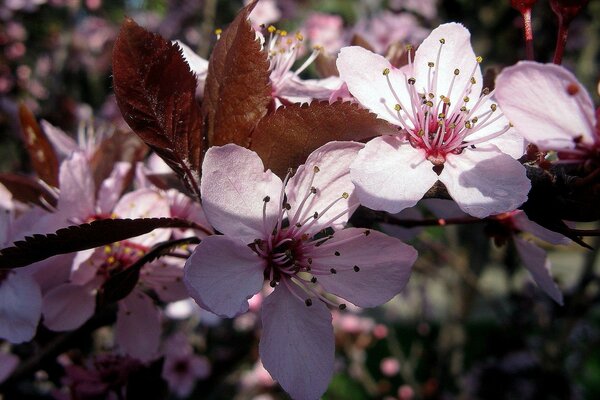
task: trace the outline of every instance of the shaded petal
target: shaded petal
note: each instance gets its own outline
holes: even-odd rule
[[[470,95],[478,98],[482,88],[482,75],[470,42],[470,33],[463,25],[456,23],[448,23],[441,25],[432,31],[415,52],[414,64],[416,83],[416,87],[420,92],[424,88],[429,92],[433,92],[438,99],[441,95],[448,96],[455,107],[461,107],[464,87],[470,87]],[[431,71],[438,73],[436,87],[429,91],[428,87],[429,61],[435,64]],[[473,76],[476,82],[474,85],[469,82],[475,67],[475,72]],[[454,82],[452,92],[448,95],[453,78]],[[459,70],[459,75],[454,75],[455,68]],[[441,46],[439,63],[437,59]],[[445,44],[439,42],[444,38]]]
[[[74,152],[69,159],[62,162],[60,166],[59,174],[60,194],[58,200],[57,208],[61,214],[68,218],[76,217],[84,220],[91,216],[95,213],[95,187],[92,174],[87,160],[85,156],[82,152]]]
[[[299,166],[295,174],[289,181],[286,187],[287,200],[291,207],[288,214],[290,218],[290,224],[294,224],[299,221],[304,221],[316,212],[320,215],[319,219],[315,221],[310,229],[309,233],[314,233],[333,225],[329,224],[324,225],[328,220],[358,204],[358,199],[354,194],[354,186],[350,177],[350,165],[364,145],[356,142],[330,142],[312,152],[308,157],[305,164]],[[334,221],[333,228],[340,228],[345,225],[351,214],[347,212]],[[311,186],[317,189],[317,194],[311,194],[298,213],[299,208],[303,200],[310,192]],[[322,215],[323,210],[334,202],[337,203]],[[350,196],[346,199],[342,198],[344,192]],[[315,167],[319,169],[315,174]]]
[[[377,137],[367,143],[351,166],[350,171],[352,180],[356,186],[356,192],[362,205],[372,209],[396,213],[406,208],[414,206],[432,186],[437,181],[438,177],[432,169],[432,164],[426,160],[424,152],[414,148],[397,137],[393,136]]]
[[[408,282],[413,264],[417,257],[417,252],[413,247],[405,244],[400,240],[376,231],[354,228],[350,228],[334,233],[333,238],[310,251],[310,255],[313,261],[312,270],[317,277],[318,281],[327,291],[343,298],[360,307],[375,307],[388,301],[401,291]],[[336,270],[335,275],[330,272],[331,268]],[[358,271],[354,271],[354,266],[359,267]]]
[[[225,236],[209,236],[200,243],[186,262],[184,270],[184,281],[192,298],[202,307],[220,316],[232,317],[248,310],[248,300],[261,289],[264,281],[263,272],[265,267],[264,260],[255,253],[244,243],[236,239]]]
[[[541,248],[530,242],[514,236],[514,242],[517,250],[525,267],[529,271],[537,285],[549,296],[560,305],[563,305],[563,296],[558,286],[552,278],[550,269],[551,265],[550,261],[546,258],[546,252]]]
[[[349,91],[363,106],[374,112],[377,116],[399,126],[398,114],[394,108],[398,101],[394,95],[388,83],[388,78],[401,103],[406,107],[410,107],[411,100],[405,88],[407,78],[404,73],[392,66],[386,58],[358,46],[349,46],[341,49],[336,63],[341,78],[347,85]],[[387,67],[390,71],[387,77],[382,74]]]
[[[58,157],[61,161],[70,156],[74,152],[80,150],[79,145],[67,134],[62,130],[43,119],[39,122],[43,131],[49,140]]]
[[[41,291],[38,284],[29,274],[18,271],[17,272],[11,271],[7,277],[0,284],[0,337],[7,340],[12,343],[19,343],[31,340],[35,334],[41,311],[42,303]]]
[[[574,75],[564,68],[553,64],[543,64],[527,61],[522,61],[513,66],[504,69],[496,80],[496,97],[503,112],[516,128],[526,139],[544,149],[553,149],[574,148],[573,139],[581,135],[584,142],[593,143],[593,135],[595,123],[594,107],[590,96]],[[568,91],[577,92],[572,95]]]
[[[152,300],[145,294],[138,290],[133,290],[135,291],[119,303],[119,306],[115,328],[115,340],[123,352],[142,361],[148,361],[157,357],[161,331],[160,315],[159,310]]]
[[[339,77],[335,76],[323,79],[312,79],[304,80],[294,76],[289,76],[276,91],[276,96],[285,98],[293,102],[301,102],[299,103],[309,102],[314,99],[329,99],[332,93],[337,90],[342,86],[343,82]]]
[[[530,220],[524,212],[518,209],[512,216],[514,224],[519,230],[530,233],[538,238],[555,245],[563,244],[564,245],[571,243],[571,240],[560,233],[549,230]]]
[[[43,323],[49,329],[55,331],[65,331],[77,329],[87,321],[94,313],[96,304],[95,289],[92,285],[63,284],[49,291],[44,297],[42,311],[44,318]]]
[[[331,379],[334,366],[334,340],[331,313],[322,301],[313,301],[312,306],[308,307],[293,295],[285,284],[281,284],[267,298],[263,304],[262,313],[263,330],[259,347],[260,356],[264,367],[293,399],[317,399],[325,392]]]
[[[282,188],[282,181],[268,169],[265,173],[263,164],[257,153],[233,144],[229,144],[221,147],[211,147],[207,152],[204,159],[201,189],[204,210],[208,219],[217,230],[227,235],[241,239],[247,244],[258,238],[264,237],[266,231],[271,231],[275,225],[280,207],[279,200]],[[268,195],[272,200],[267,203],[266,216],[267,221],[263,222],[263,199]]]
[[[131,163],[125,162],[116,162],[110,175],[110,176],[103,181],[98,192],[98,199],[97,203],[100,213],[109,213],[112,211],[120,197],[124,189],[124,185],[127,177],[131,169]]]
[[[459,155],[448,154],[444,168],[439,178],[446,186],[450,194],[462,210],[471,215],[480,218],[513,210],[526,201],[531,184],[527,177],[525,169],[516,159],[491,148],[486,150],[476,150],[466,149]]]
[[[0,383],[4,382],[12,373],[18,365],[20,361],[19,357],[15,355],[8,353],[0,353]]]

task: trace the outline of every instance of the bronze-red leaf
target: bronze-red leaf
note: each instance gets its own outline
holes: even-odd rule
[[[187,187],[199,197],[198,180],[202,157],[202,123],[199,106],[195,98],[196,78],[183,58],[180,47],[155,34],[149,32],[135,23],[132,19],[128,18],[124,22],[115,43],[113,54],[113,81],[117,102],[125,120],[136,134],[170,165],[184,181]]]
[[[250,134],[258,122],[267,112],[272,99],[269,75],[269,64],[266,53],[262,49],[254,31],[248,21],[248,16],[256,3],[253,2],[241,10],[235,19],[222,34],[215,46],[210,57],[202,107],[202,111],[209,145],[222,145],[232,142],[248,148]]]
[[[55,152],[47,137],[38,124],[33,114],[24,104],[20,104],[19,109],[19,117],[22,136],[31,161],[32,168],[36,173],[39,178],[51,186],[58,187],[58,160]]]
[[[397,128],[354,103],[342,102],[336,102],[332,104],[325,102],[313,102],[309,105],[301,105],[297,104],[277,109],[275,113],[268,115],[260,121],[253,134],[250,149],[258,153],[267,167],[279,175],[284,175],[289,167],[295,167],[303,163],[311,152],[330,141],[363,141],[384,134],[391,134],[397,132]]]

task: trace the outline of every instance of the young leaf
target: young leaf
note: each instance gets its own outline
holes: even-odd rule
[[[161,243],[154,246],[145,254],[132,264],[125,269],[110,277],[103,285],[99,293],[99,304],[106,304],[119,301],[128,296],[135,287],[138,281],[141,268],[146,264],[162,256],[167,255],[174,249],[179,246],[191,244],[196,244],[200,243],[200,239],[196,237],[190,237]]]
[[[257,39],[254,31],[248,21],[248,15],[257,3],[253,2],[241,10],[235,19],[223,33],[217,42],[210,57],[202,107],[202,113],[207,131],[208,145],[220,145],[232,143],[247,147],[249,143],[249,138],[253,129],[261,118],[266,115],[269,105],[272,100],[269,76],[269,63],[266,55]]]
[[[330,141],[359,141],[386,134],[391,134],[397,132],[397,128],[382,120],[377,119],[375,115],[355,104],[346,102],[338,102],[331,104],[324,102],[313,102],[309,105],[302,105],[296,104],[278,109],[275,113],[268,115],[260,121],[253,134],[250,149],[258,153],[265,165],[279,175],[284,175],[289,167],[295,167],[303,163],[312,151]]]
[[[149,32],[138,25],[128,17],[122,25],[113,50],[113,63],[114,89],[118,105],[126,121],[134,132],[173,168],[184,181],[189,189],[199,196],[199,191],[197,182],[201,166],[202,150],[202,125],[199,106],[195,99],[196,80],[182,56],[180,48],[157,35]]]
[[[174,218],[141,218],[139,219],[106,219],[60,229],[54,233],[45,235],[37,234],[27,237],[23,240],[15,242],[14,246],[0,250],[0,268],[16,268],[25,266],[59,254],[64,254],[98,247],[144,234],[158,228],[183,228],[204,229],[193,222]]]
[[[33,114],[24,104],[20,104],[19,109],[19,117],[21,128],[22,136],[31,161],[32,166],[38,177],[51,186],[58,187],[58,173],[59,169],[57,157],[52,146],[47,137],[38,124]]]

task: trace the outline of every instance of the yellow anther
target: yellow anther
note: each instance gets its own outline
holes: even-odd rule
[[[323,51],[324,47],[323,49],[323,46],[319,45],[314,45],[313,48],[313,50],[321,52],[319,51]]]
[[[389,68],[385,68],[383,71],[383,75],[385,76],[389,75],[390,71],[390,69]]]
[[[428,67],[432,68],[432,66],[433,68],[435,64],[432,62],[428,62]]]
[[[470,101],[469,97],[467,96],[466,95],[463,99],[464,102],[466,103]]]
[[[477,56],[476,59],[477,63],[481,63],[483,60],[484,59],[480,56]]]
[[[131,248],[127,247],[123,249],[124,254],[127,255],[131,254],[132,250]]]
[[[217,28],[216,30],[215,28],[214,34],[218,36],[222,34],[222,30],[221,28]]]
[[[473,77],[471,77],[470,80],[471,84],[475,84],[476,83],[476,79]]]
[[[300,32],[297,32],[295,35],[297,40],[299,41],[303,41],[304,37],[303,36]]]
[[[509,123],[509,127],[513,128],[514,126],[510,121]]]
[[[454,123],[450,123],[449,126],[450,129],[454,129],[456,128],[456,124]]]
[[[343,192],[341,197],[344,199],[348,199],[349,198],[349,194],[347,192]]]
[[[294,41],[290,38],[288,38],[286,42],[288,45],[291,45],[293,42]]]
[[[444,119],[446,115],[444,114],[446,113],[441,113],[437,116],[439,117],[437,118]]]
[[[115,257],[111,256],[109,258],[108,256],[107,262],[108,264],[112,264],[116,261]]]
[[[471,118],[473,119],[471,120],[473,124],[477,123],[478,121],[478,117],[473,117],[475,118]]]
[[[443,97],[442,100],[446,105],[450,105],[450,98],[446,97]]]
[[[442,44],[446,44],[444,43],[446,42],[444,38],[442,38],[438,41]]]
[[[490,107],[492,111],[496,111],[497,110],[497,106],[496,104],[492,104]]]
[[[483,95],[488,95],[490,93],[490,89],[486,87],[486,89],[485,87],[482,91]]]
[[[460,71],[459,69],[455,69],[454,71],[454,75],[459,75]]]
[[[417,134],[421,137],[424,136],[424,130],[422,129],[420,129]]]
[[[428,96],[431,100],[432,99],[436,96],[432,93],[429,93]]]
[[[429,107],[433,107],[433,102],[428,100],[428,101],[425,102],[425,106],[426,105]]]
[[[401,105],[400,104],[396,104],[394,107],[395,110],[397,111],[401,111],[402,109]]]
[[[280,36],[285,37],[288,35],[288,32],[284,30],[281,30],[280,32]]]
[[[408,82],[410,85],[414,85],[416,83],[416,79],[414,78],[410,78],[409,77]]]
[[[271,25],[267,28],[267,31],[270,33],[275,33],[277,30],[275,26]]]
[[[465,123],[465,127],[468,129],[471,129],[472,126],[470,121],[466,121]]]
[[[319,167],[315,165],[313,168],[314,173],[316,173],[320,172],[320,171]]]
[[[413,46],[410,44],[409,44],[405,46],[406,51],[410,51],[413,50]]]
[[[464,106],[463,105],[460,109],[460,111],[465,112],[467,111],[467,108]]]
[[[105,254],[109,254],[113,251],[112,250],[111,246],[107,245],[104,248],[104,249]]]

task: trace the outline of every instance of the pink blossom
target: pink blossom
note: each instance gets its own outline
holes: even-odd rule
[[[347,168],[363,145],[351,142],[331,142],[314,151],[292,177],[289,172],[283,181],[269,170],[265,171],[261,160],[254,152],[235,145],[209,148],[204,160],[201,190],[205,212],[213,226],[225,235],[206,237],[186,262],[184,279],[191,295],[201,306],[221,316],[232,317],[248,310],[248,299],[261,290],[266,279],[275,290],[264,300],[262,307],[263,330],[259,350],[263,365],[293,398],[318,398],[325,390],[332,375],[334,363],[334,337],[328,304],[337,308],[339,304],[324,296],[325,291],[334,294],[359,306],[370,307],[384,303],[401,291],[407,282],[417,253],[412,247],[378,232],[357,228],[341,229],[358,205]],[[335,229],[333,234],[322,236],[316,234],[327,228]]]
[[[192,347],[189,343],[185,335],[181,333],[177,333],[165,341],[165,360],[163,365],[162,376],[168,383],[172,391],[180,397],[187,397],[192,391],[197,379],[204,379],[209,376],[211,367],[207,358],[195,355]]]
[[[390,46],[396,43],[415,43],[420,42],[427,37],[428,30],[420,26],[416,17],[408,13],[404,13],[396,14],[388,11],[384,11],[372,17],[359,19],[354,29],[354,33],[359,35],[369,43],[373,47],[375,52],[379,54],[385,54]]]
[[[267,25],[279,20],[281,17],[281,12],[277,5],[277,0],[260,0],[256,5],[250,14],[249,18],[254,28],[257,29],[262,25]],[[253,0],[244,0],[245,5],[249,4]]]
[[[313,12],[305,20],[303,29],[306,33],[308,40],[314,45],[322,47],[326,52],[331,53],[337,52],[344,44],[345,35],[342,16],[337,15]]]
[[[382,118],[399,126],[399,134],[375,138],[368,143],[351,166],[351,175],[361,203],[370,208],[396,213],[417,203],[436,181],[441,181],[461,209],[471,215],[482,218],[489,215],[513,210],[526,200],[530,185],[523,166],[515,159],[523,155],[524,143],[512,129],[486,88],[482,92],[482,79],[479,63],[481,59],[475,56],[470,44],[470,34],[461,24],[451,23],[442,25],[434,30],[415,52],[414,59],[405,67],[397,70],[384,58],[361,47],[346,47],[341,50],[337,63],[340,75],[359,102]]]
[[[12,373],[18,365],[20,361],[18,357],[12,354],[8,353],[0,353],[0,383],[4,382]]]
[[[400,370],[400,364],[398,360],[394,358],[390,357],[385,357],[380,363],[380,369],[382,373],[386,376],[391,377],[397,375]]]
[[[574,75],[563,67],[553,64],[543,64],[527,61],[522,61],[515,65],[504,69],[497,79],[497,99],[503,111],[517,130],[524,138],[538,146],[542,150],[557,150],[559,159],[565,162],[580,162],[593,157],[600,157],[600,133],[598,129],[594,106],[591,97]]]

